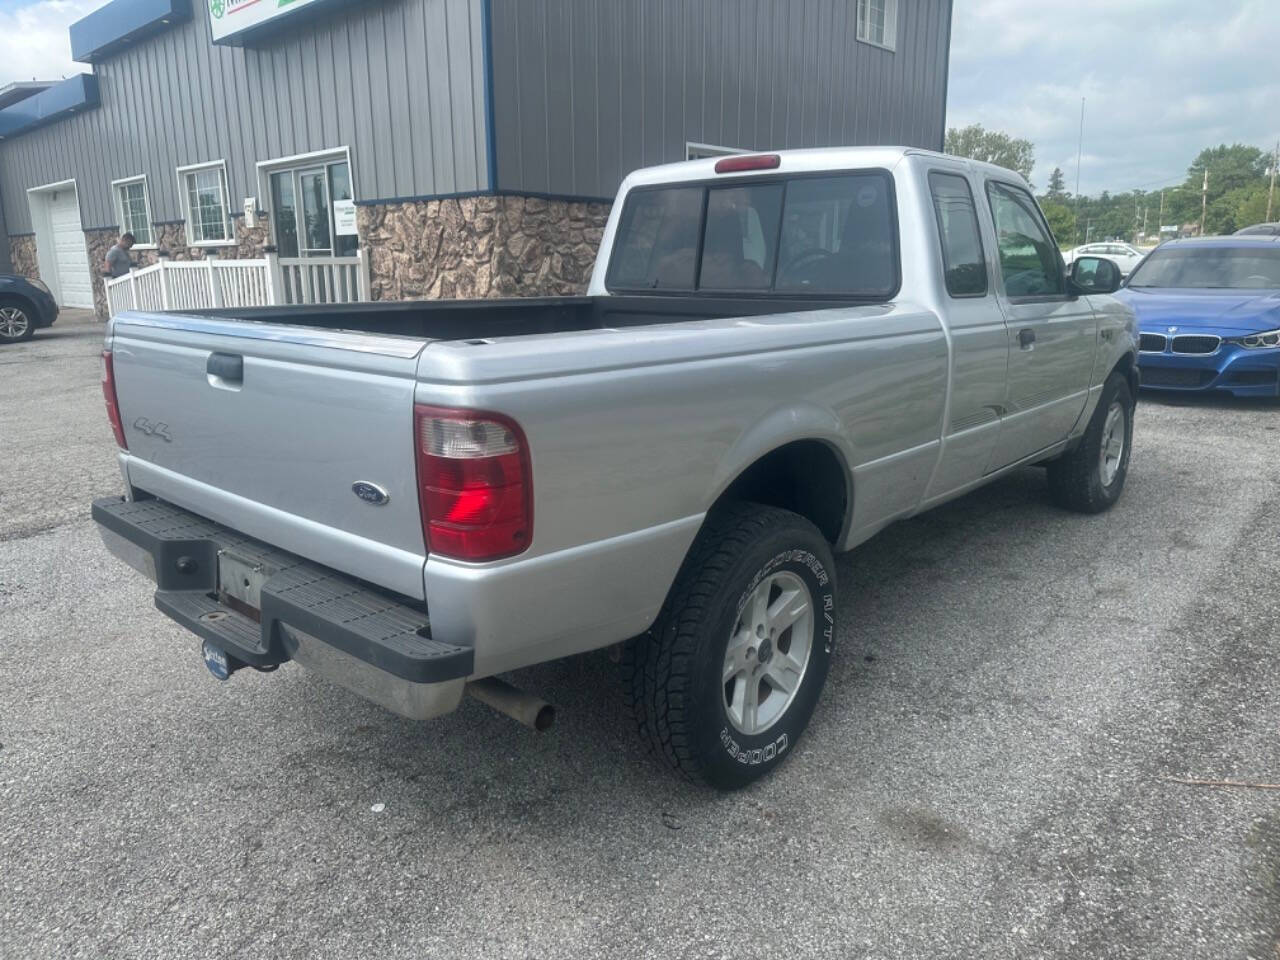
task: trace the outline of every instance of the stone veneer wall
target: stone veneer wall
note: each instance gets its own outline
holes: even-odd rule
[[[32,279],[38,279],[39,273],[35,235],[14,236],[9,239],[11,260],[13,268],[17,274]]]
[[[429,298],[473,298],[581,294],[588,282],[611,205],[508,195],[497,195],[364,206],[359,207],[359,230],[363,247],[370,255],[373,300]]]

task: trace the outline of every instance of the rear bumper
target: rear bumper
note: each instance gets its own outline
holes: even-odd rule
[[[1143,388],[1183,392],[1227,391],[1238,396],[1280,396],[1280,349],[1249,349],[1224,342],[1215,352],[1202,355],[1184,355],[1168,353],[1144,353],[1139,355],[1138,364]]]
[[[428,615],[415,602],[373,589],[360,582],[253,539],[158,499],[131,502],[111,497],[94,502],[92,512],[108,551],[157,583],[156,607],[193,633],[251,667],[270,668],[291,660],[403,716],[423,720],[456,709],[474,665],[474,648],[433,639]],[[217,594],[219,558],[225,551],[259,566],[266,576],[261,586],[259,620],[251,609],[222,602]]]

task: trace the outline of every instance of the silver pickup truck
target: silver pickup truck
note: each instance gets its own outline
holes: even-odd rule
[[[1068,270],[1024,180],[1005,169],[914,149],[846,148],[726,157],[638,170],[620,187],[586,297],[120,314],[107,330],[103,385],[126,491],[92,506],[109,549],[157,582],[156,607],[203,639],[204,660],[221,679],[244,666],[270,671],[289,659],[409,718],[429,718],[455,709],[467,690],[534,724],[547,718],[495,674],[611,645],[621,645],[622,684],[643,738],[678,771],[722,789],[743,786],[786,759],[812,716],[838,637],[833,552],[850,550],[896,519],[915,515],[1028,463],[1044,465],[1052,498],[1073,511],[1102,512],[1119,498],[1129,462],[1137,386],[1135,318],[1109,295],[1120,283],[1114,264],[1082,257]]]

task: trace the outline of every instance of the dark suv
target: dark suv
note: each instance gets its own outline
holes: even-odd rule
[[[20,276],[0,274],[0,345],[26,340],[31,337],[36,328],[51,326],[58,316],[58,307],[48,287],[41,280],[31,280]]]

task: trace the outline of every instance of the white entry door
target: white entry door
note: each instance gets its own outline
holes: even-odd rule
[[[81,221],[76,189],[72,186],[47,194],[49,224],[53,250],[53,259],[56,271],[60,306],[93,308],[94,304],[86,243]]]

